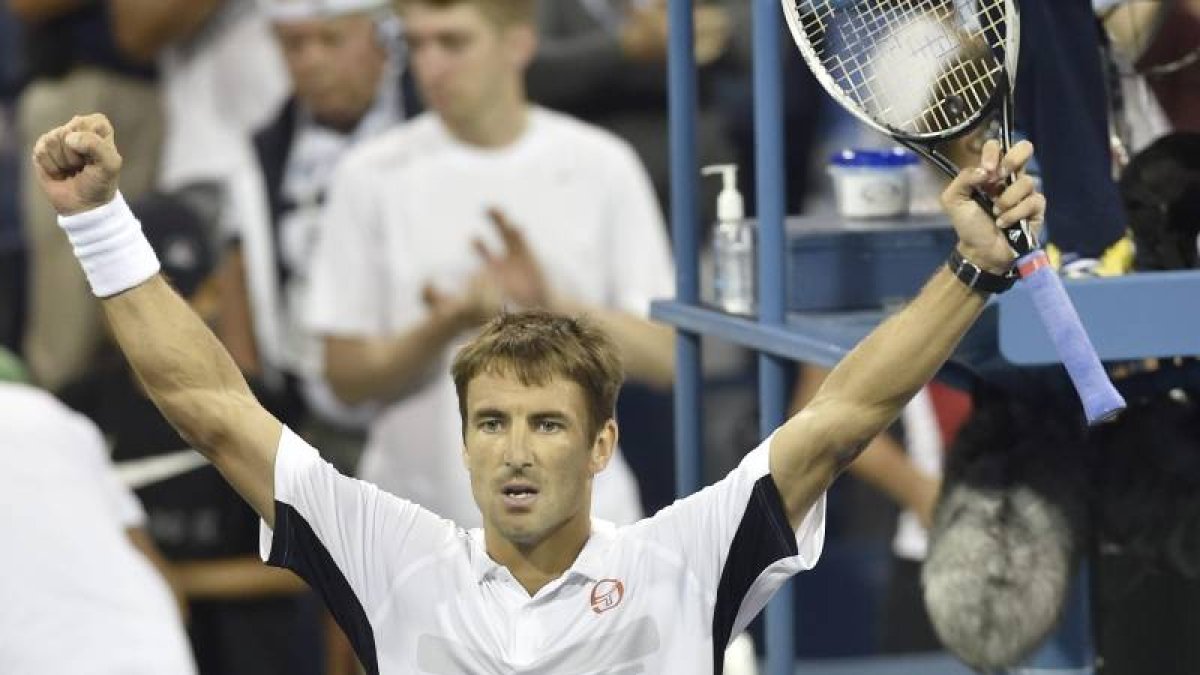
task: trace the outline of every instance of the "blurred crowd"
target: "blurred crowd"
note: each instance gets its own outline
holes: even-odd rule
[[[42,646],[61,631],[87,646],[101,638],[71,622],[128,606],[129,588],[144,587],[156,622],[112,620],[106,639],[164,653],[149,673],[357,673],[349,645],[302,580],[260,563],[259,522],[211,466],[203,465],[150,404],[107,337],[103,318],[26,160],[37,136],[77,114],[102,112],[112,120],[124,158],[121,187],[176,288],[212,326],[269,408],[345,473],[367,479],[471,528],[479,524],[459,455],[461,432],[447,359],[467,334],[505,307],[543,307],[590,315],[615,337],[630,380],[619,404],[622,453],[597,484],[597,514],[619,523],[631,522],[671,502],[673,333],[649,318],[650,300],[674,295],[669,226],[665,0],[7,0],[0,8],[0,346],[0,511],[29,510],[19,527],[0,517],[0,535],[17,542],[0,569],[27,572],[55,603],[39,615],[31,608],[0,610],[0,672],[47,672],[21,658],[16,640]],[[1053,198],[1050,225],[1061,261],[1084,273],[1124,273],[1133,262],[1114,261],[1130,236],[1113,172],[1167,133],[1200,132],[1200,3],[1062,1],[1029,24],[1046,48],[1022,82],[1028,101],[1021,126],[1037,143],[1048,192],[1091,194],[1094,200]],[[918,576],[945,455],[972,405],[969,395],[935,385],[913,401],[897,427],[850,469],[892,501],[890,506],[852,486],[839,489],[852,515],[831,520],[833,535],[895,541],[878,628],[864,628],[863,652],[933,651],[940,646],[922,613]],[[742,192],[753,199],[750,3],[745,0],[696,1],[695,55],[700,77],[697,153],[701,164],[736,163],[742,167]],[[822,170],[827,154],[841,145],[879,145],[833,109],[784,38],[789,213],[820,213],[829,200]],[[707,369],[721,413],[706,420],[709,476],[722,475],[753,442],[752,376],[747,355],[715,345]],[[31,550],[82,528],[109,531],[88,548]],[[823,373],[797,363],[795,407],[812,395]],[[696,197],[705,224],[715,217],[716,182]],[[18,639],[14,622],[24,622],[32,637]]]

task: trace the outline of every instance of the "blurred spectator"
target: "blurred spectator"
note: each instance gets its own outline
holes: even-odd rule
[[[630,143],[649,172],[660,203],[669,205],[669,161],[667,107],[667,9],[665,0],[557,0],[538,3],[539,49],[526,75],[531,100],[608,129]],[[697,118],[697,156],[701,165],[731,162],[735,157],[718,104],[722,81],[745,76],[748,61],[749,3],[700,0],[695,7],[695,54],[699,69],[699,108]],[[703,185],[700,205],[703,222],[712,222],[718,184]]]
[[[374,399],[390,404],[372,425],[359,475],[466,527],[481,522],[461,462],[462,432],[457,399],[447,366],[451,352],[464,336],[508,303],[589,314],[616,339],[631,378],[663,386],[671,380],[673,364],[671,331],[646,320],[650,299],[672,294],[672,273],[662,217],[645,171],[628,145],[591,126],[526,103],[523,74],[536,49],[533,2],[526,0],[465,0],[454,3],[414,0],[402,4],[402,17],[415,78],[430,112],[353,150],[335,175],[315,257],[310,321],[325,337],[325,371],[338,396],[351,403]],[[596,480],[597,516],[629,523],[641,513],[633,477],[619,455]]]
[[[122,179],[123,192],[132,200],[152,187],[161,149],[162,115],[152,67],[128,50],[121,36],[136,27],[142,17],[122,9],[130,0],[91,2],[83,0],[7,0],[9,9],[22,22],[28,82],[17,101],[17,122],[23,157],[31,156],[33,144],[43,132],[68,120],[81,109],[106,113],[122,141],[125,170]],[[29,317],[24,343],[26,356],[37,381],[54,391],[84,372],[101,338],[99,311],[69,246],[59,232],[53,214],[39,194],[34,181],[23,175],[20,187],[22,218],[29,254]],[[29,162],[20,162],[22,174],[28,173]]]
[[[1143,55],[1138,65],[1140,70],[1146,73],[1152,87],[1176,131],[1200,132],[1200,0],[1179,0],[1167,9],[1168,14],[1157,37]]]
[[[167,123],[159,186],[168,191],[199,183],[213,183],[223,191],[238,166],[249,159],[248,137],[257,129],[269,122],[288,95],[287,75],[280,51],[255,0],[122,0],[141,12],[145,28],[135,40],[141,53],[157,55],[161,70]],[[178,15],[203,15],[203,19],[188,26],[179,27]],[[223,204],[237,213],[238,204]]]
[[[1131,158],[1156,139],[1170,130],[1170,124],[1143,74],[1137,70],[1136,64],[1157,37],[1159,27],[1166,14],[1165,4],[1156,0],[1133,2],[1123,2],[1119,0],[1092,0],[1093,7],[1104,28],[1102,53],[1105,57],[1110,113],[1111,142],[1114,158],[1114,175],[1118,177]]]
[[[146,518],[136,499],[122,484],[108,461],[104,440],[94,425],[66,408],[48,394],[23,384],[0,382],[0,533],[7,551],[0,561],[0,593],[5,605],[0,615],[0,671],[8,675],[44,675],[48,673],[119,673],[127,675],[189,675],[196,672],[190,656],[179,611],[166,584],[147,555],[157,556],[142,529]]]
[[[0,346],[16,351],[20,351],[25,299],[24,247],[17,203],[20,154],[14,119],[15,96],[21,75],[16,23],[4,4],[0,4]]]
[[[67,404],[93,419],[113,445],[113,457],[134,481],[137,494],[147,509],[149,533],[170,562],[171,576],[177,591],[188,602],[190,638],[201,675],[287,675],[320,673],[319,606],[303,581],[288,571],[269,568],[258,559],[258,517],[217,472],[183,441],[146,397],[132,372],[114,350],[104,350],[104,357],[89,375],[63,390],[62,397]],[[214,264],[213,246],[202,219],[182,200],[155,193],[132,204],[169,280],[201,315],[211,320],[217,306],[210,274]]]
[[[272,0],[263,4],[284,53],[294,92],[275,119],[253,137],[256,163],[245,174],[248,203],[256,194],[255,208],[245,212],[223,273],[229,301],[223,309],[221,337],[244,370],[277,385],[284,378],[291,409],[274,411],[319,447],[342,472],[353,474],[365,435],[365,425],[377,408],[351,409],[340,404],[324,383],[320,340],[306,331],[302,321],[308,286],[312,250],[330,179],[337,164],[352,146],[393,126],[405,117],[401,82],[402,50],[399,25],[386,0]]]

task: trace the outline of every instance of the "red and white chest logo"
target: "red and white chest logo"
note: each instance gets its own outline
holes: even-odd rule
[[[593,587],[590,597],[591,608],[595,613],[599,614],[614,608],[620,604],[624,595],[624,586],[621,581],[614,579],[604,579],[597,582]]]

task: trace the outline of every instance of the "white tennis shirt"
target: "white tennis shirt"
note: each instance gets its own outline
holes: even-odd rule
[[[768,470],[768,440],[752,452],[723,480],[635,524],[619,528],[603,521],[593,521],[592,535],[571,568],[531,597],[506,569],[488,558],[480,529],[464,530],[416,505],[337,472],[311,447],[285,428],[275,465],[276,530],[262,529],[262,556],[268,563],[293,570],[321,592],[370,674],[450,674],[609,675],[641,673],[718,673],[729,637],[740,632],[790,576],[815,565],[824,539],[825,499],[823,495],[793,533]]]

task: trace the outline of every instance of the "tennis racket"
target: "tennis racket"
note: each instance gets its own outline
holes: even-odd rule
[[[809,68],[833,99],[864,123],[919,153],[952,178],[960,171],[936,146],[965,134],[998,113],[1005,153],[1011,144],[1012,86],[1019,50],[1019,12],[1015,0],[781,0],[786,20],[795,42]],[[1090,425],[1115,418],[1126,404],[1109,379],[1059,279],[1026,221],[1007,229],[1006,237],[1019,256],[1015,268],[1031,292],[1035,307],[1080,398]],[[978,191],[974,196],[987,213],[992,213],[991,199]]]

